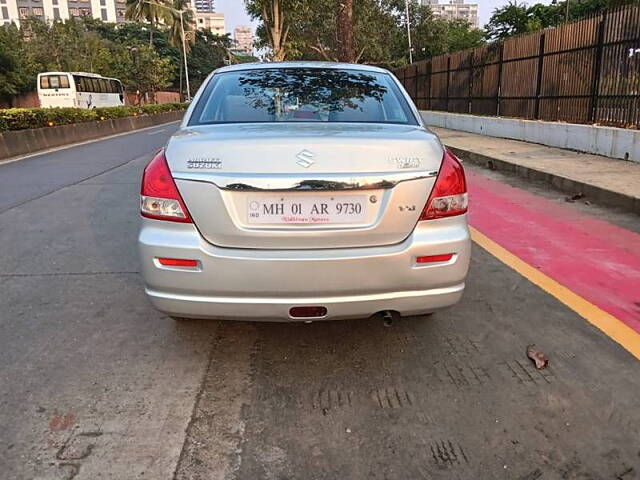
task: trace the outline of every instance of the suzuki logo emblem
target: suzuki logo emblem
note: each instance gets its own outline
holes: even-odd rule
[[[295,156],[298,160],[296,163],[301,166],[305,168],[308,168],[315,163],[313,159],[315,155],[311,152],[305,149],[300,152]]]

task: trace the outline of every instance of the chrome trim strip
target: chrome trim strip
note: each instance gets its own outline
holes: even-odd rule
[[[179,172],[174,174],[174,179],[211,183],[223,190],[246,191],[293,191],[386,189],[392,188],[400,182],[435,177],[439,171],[418,172],[417,171],[405,172],[366,173],[359,176],[326,173],[313,175],[287,174],[252,174],[230,173]]]

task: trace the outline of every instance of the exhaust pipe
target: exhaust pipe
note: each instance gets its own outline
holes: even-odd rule
[[[393,311],[387,310],[385,311],[379,312],[382,317],[383,321],[383,325],[386,327],[391,327],[394,321],[396,321],[400,319],[400,315],[397,311]]]

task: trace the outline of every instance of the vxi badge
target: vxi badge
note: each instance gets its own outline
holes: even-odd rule
[[[389,158],[389,163],[396,166],[396,168],[401,169],[405,169],[420,168],[422,160],[420,157],[411,157],[398,156]]]

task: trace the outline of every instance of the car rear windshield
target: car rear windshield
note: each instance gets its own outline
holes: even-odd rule
[[[214,75],[202,93],[190,118],[189,125],[200,125],[226,123],[286,122],[339,122],[417,124],[415,117],[392,77],[385,73],[353,70],[331,69],[286,69],[274,68],[227,72]]]

